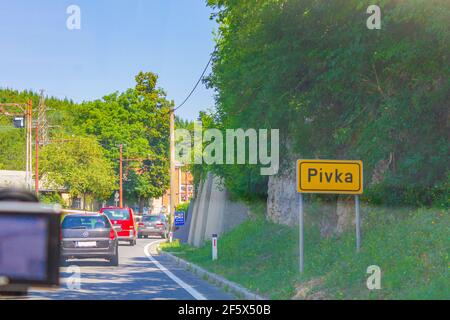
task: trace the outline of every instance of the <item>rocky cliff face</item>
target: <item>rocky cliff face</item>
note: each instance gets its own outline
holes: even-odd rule
[[[270,221],[281,224],[290,225],[298,224],[298,195],[296,191],[295,170],[292,175],[292,170],[286,170],[286,172],[275,175],[269,177],[268,186],[267,209],[267,217]]]
[[[298,197],[296,185],[296,160],[301,157],[291,155],[287,156],[285,155],[284,159],[288,159],[281,168],[277,175],[269,176],[268,186],[267,209],[267,219],[273,222],[286,225],[294,225],[298,224]],[[318,227],[322,236],[327,237],[331,235],[342,233],[352,227],[354,223],[354,203],[352,197],[342,196],[337,197],[331,196],[322,202],[318,201],[313,203],[304,202],[305,224],[313,224]]]
[[[337,201],[308,203],[304,200],[305,224],[313,224],[318,227],[322,236],[327,237],[335,234],[339,234],[351,228],[354,223],[354,202],[352,197],[340,196]],[[286,173],[293,171],[291,170],[284,173],[269,177],[268,187],[267,210],[267,219],[273,222],[290,226],[298,224],[298,195],[296,191],[296,184],[295,173]]]

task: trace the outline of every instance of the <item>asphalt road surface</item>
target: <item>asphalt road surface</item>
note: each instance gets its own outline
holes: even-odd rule
[[[127,300],[146,299],[166,299],[187,300],[204,299],[213,300],[222,299],[226,300],[235,298],[231,295],[195,275],[182,269],[170,260],[158,255],[150,244],[160,240],[158,239],[137,239],[137,246],[130,246],[125,243],[119,245],[119,267],[109,267],[107,262],[102,260],[70,260],[67,267],[61,268],[61,285],[59,289],[45,290],[31,289],[27,299],[81,299],[85,300],[116,299]],[[79,282],[74,277],[78,270],[80,273]],[[80,284],[79,289],[76,283]]]

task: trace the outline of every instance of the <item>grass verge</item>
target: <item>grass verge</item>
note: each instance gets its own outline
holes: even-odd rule
[[[355,251],[355,238],[352,231],[333,238],[323,239],[316,228],[306,228],[305,233],[305,271],[303,275],[298,274],[298,229],[267,222],[259,215],[220,237],[218,244],[219,260],[211,261],[211,242],[206,242],[202,248],[196,248],[176,242],[162,245],[163,249],[241,285],[256,293],[275,299],[305,298],[332,299],[450,299],[449,262],[450,240],[449,241],[450,217],[447,211],[428,209],[416,209],[401,213],[388,209],[366,209],[364,209],[365,221],[363,227],[362,250],[358,255]],[[368,276],[367,268],[372,265],[380,266],[382,274],[380,290],[368,290],[366,284]]]

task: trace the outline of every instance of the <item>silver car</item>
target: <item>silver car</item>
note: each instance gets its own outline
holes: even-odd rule
[[[94,214],[70,214],[65,217],[61,225],[61,251],[62,263],[64,263],[69,259],[78,259],[101,258],[107,259],[112,266],[118,266],[119,262],[117,229],[114,228],[106,215],[92,213]]]
[[[138,238],[146,237],[153,235],[159,236],[162,238],[167,238],[168,232],[168,224],[166,216],[163,213],[158,215],[143,215],[142,220],[138,225]]]

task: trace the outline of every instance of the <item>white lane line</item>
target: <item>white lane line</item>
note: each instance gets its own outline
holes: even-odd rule
[[[154,243],[150,243],[145,246],[144,251],[149,260],[153,263],[170,278],[183,288],[197,300],[207,300],[207,298],[199,292],[179,278],[170,271],[165,267],[162,265],[150,254],[149,249],[150,246],[156,244]]]

